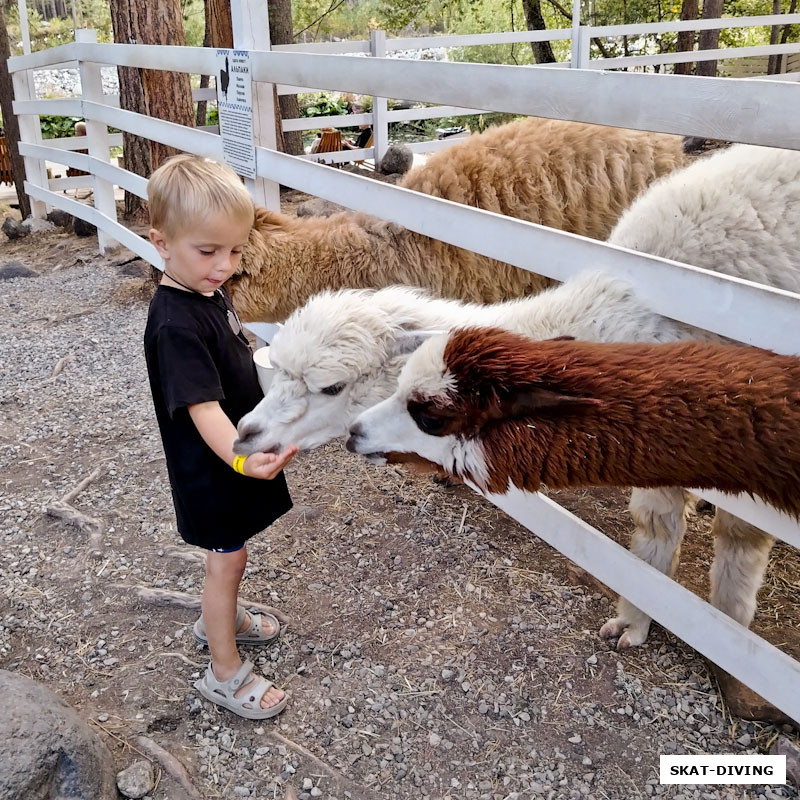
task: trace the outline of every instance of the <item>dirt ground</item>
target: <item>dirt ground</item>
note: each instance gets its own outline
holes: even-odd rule
[[[0,264],[18,260],[40,275],[1,284],[3,354],[0,426],[0,666],[46,683],[89,721],[114,754],[119,770],[141,757],[137,736],[153,739],[184,764],[201,797],[282,797],[290,786],[303,797],[551,797],[799,797],[793,789],[659,787],[659,752],[764,752],[785,728],[732,717],[703,658],[655,624],[645,646],[620,653],[596,634],[613,609],[612,595],[532,534],[463,486],[449,486],[396,467],[377,468],[349,455],[338,442],[298,458],[287,472],[296,508],[252,544],[241,596],[280,609],[290,621],[278,645],[249,652],[260,670],[292,693],[290,707],[275,722],[249,723],[198,699],[192,685],[207,659],[190,637],[196,610],[158,602],[158,589],[196,596],[202,586],[202,561],[177,536],[140,350],[149,290],[129,252],[98,257],[94,241],[58,231],[0,244]],[[775,547],[753,628],[783,651],[800,658],[800,553],[780,543]],[[559,502],[624,545],[631,530],[625,491],[554,492]],[[710,514],[692,516],[677,580],[706,598],[711,557]],[[95,476],[68,502],[98,525],[85,530],[45,510],[91,476]],[[190,797],[159,763],[159,781],[152,798]]]

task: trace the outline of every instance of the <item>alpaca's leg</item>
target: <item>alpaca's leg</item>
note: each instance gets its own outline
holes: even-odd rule
[[[671,577],[677,567],[681,544],[685,531],[685,516],[686,498],[682,488],[667,488],[647,490],[637,489],[632,490],[629,508],[636,526],[630,545],[630,551],[661,572]],[[600,630],[600,635],[604,637],[619,637],[617,648],[624,648],[642,644],[648,635],[651,618],[621,596],[617,604],[617,616],[604,624]]]
[[[769,561],[769,554],[776,539],[768,534],[721,509],[717,508],[713,524],[715,558],[710,569],[711,589],[711,604],[746,627],[750,625],[756,609],[756,596]]]

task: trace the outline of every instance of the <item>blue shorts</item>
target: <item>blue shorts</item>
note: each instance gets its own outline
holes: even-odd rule
[[[227,548],[207,548],[210,552],[221,553],[229,553],[236,552],[240,550],[246,546],[244,542],[235,546]]]

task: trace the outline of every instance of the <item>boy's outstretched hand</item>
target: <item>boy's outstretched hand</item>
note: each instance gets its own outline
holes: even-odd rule
[[[293,458],[297,453],[299,449],[296,445],[289,445],[283,452],[278,454],[258,452],[249,455],[244,463],[244,474],[250,477],[269,480],[275,478]]]

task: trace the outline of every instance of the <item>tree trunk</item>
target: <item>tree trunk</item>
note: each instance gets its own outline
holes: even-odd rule
[[[696,31],[680,31],[677,36],[676,49],[677,52],[688,52],[693,50],[696,37]],[[681,10],[680,20],[696,20],[698,16],[698,0],[683,0]],[[692,62],[675,63],[673,74],[690,75],[692,70]]]
[[[271,45],[293,44],[293,28],[291,0],[269,0],[268,5],[270,35]],[[301,131],[291,131],[283,132],[279,122],[278,127],[278,145],[284,152],[294,155],[302,155],[304,151]],[[278,97],[278,105],[280,112],[280,120],[298,118],[300,113],[297,95],[284,95]]]
[[[546,25],[541,8],[541,0],[522,0],[522,3],[528,30],[547,30]],[[543,41],[541,42],[531,42],[534,59],[537,64],[544,63],[552,63],[556,61],[550,41]]]
[[[0,0],[0,61],[2,65],[0,72],[0,107],[2,111],[4,129],[3,134],[6,140],[10,157],[13,176],[21,215],[23,219],[30,216],[31,211],[29,199],[25,193],[23,183],[25,174],[24,161],[18,150],[19,134],[18,121],[12,110],[13,92],[13,85],[11,76],[6,68],[6,62],[10,54],[10,44],[6,22],[6,5],[5,0]]]
[[[770,75],[780,73],[781,55],[769,55],[768,61],[767,74]],[[770,45],[774,45],[778,43],[780,34],[780,25],[772,25],[770,32]],[[781,0],[773,0],[772,7],[772,15],[778,15],[781,13]]]
[[[220,0],[205,0],[204,7],[204,34],[203,47],[210,48],[233,48],[232,23],[229,2],[220,2]],[[207,101],[198,101],[196,116],[196,125],[200,127],[206,124]],[[201,75],[200,88],[208,88],[210,80],[208,75]]]
[[[120,103],[122,108],[187,126],[194,126],[194,112],[189,75],[181,72],[119,67]],[[179,0],[172,0],[152,3],[147,0],[109,0],[115,42],[160,45],[186,45]],[[123,144],[125,168],[147,178],[167,157],[180,151],[124,133]],[[143,220],[144,214],[144,201],[126,192],[125,203],[125,214]]]
[[[206,19],[205,28],[209,43],[208,47],[233,49],[233,38],[232,23],[229,0],[205,0]]]
[[[700,31],[698,49],[701,51],[714,49],[718,48],[720,29],[718,29]],[[723,7],[723,0],[704,0],[702,14],[702,19],[713,19],[722,17]],[[716,76],[717,68],[717,61],[713,60],[697,61],[696,75],[701,76]]]
[[[786,44],[792,29],[792,25],[784,24],[780,39],[780,44]],[[796,13],[797,7],[797,0],[791,0],[787,14],[792,14]],[[781,61],[784,56],[778,56],[778,66],[777,71],[781,72]]]

